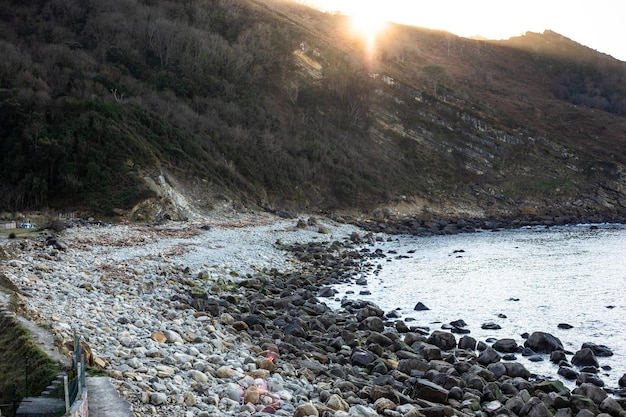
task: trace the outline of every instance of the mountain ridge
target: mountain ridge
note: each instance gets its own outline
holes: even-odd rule
[[[176,210],[176,201],[150,184],[165,181],[191,193],[201,210],[209,211],[224,204],[296,211],[345,211],[369,213],[382,207],[417,215],[426,210],[444,215],[557,216],[623,218],[626,212],[626,64],[549,31],[498,41],[466,39],[441,31],[392,24],[377,42],[377,54],[367,57],[364,41],[346,31],[347,17],[330,15],[287,1],[150,1],[117,0],[106,4],[61,0],[0,9],[4,61],[0,67],[0,133],[3,137],[0,211],[51,207],[147,219],[166,212],[184,219],[186,210]]]

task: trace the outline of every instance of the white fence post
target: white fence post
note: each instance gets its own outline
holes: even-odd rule
[[[70,403],[69,396],[69,386],[67,374],[63,376],[64,387],[64,391],[66,408],[66,413],[69,413],[71,405]]]

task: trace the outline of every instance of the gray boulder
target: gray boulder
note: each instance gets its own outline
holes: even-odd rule
[[[467,350],[467,349],[471,350],[475,350],[476,349],[477,341],[476,339],[470,336],[462,336],[459,341],[458,344],[458,348],[461,349]]]
[[[593,350],[587,347],[580,350],[576,352],[572,358],[571,363],[576,366],[582,367],[587,366],[592,366],[597,368],[599,367],[599,363]]]
[[[505,353],[512,353],[517,351],[518,347],[518,346],[515,340],[510,338],[503,338],[505,339],[500,339],[495,342],[492,346],[494,349],[500,352]]]
[[[491,347],[489,347],[483,351],[479,356],[477,360],[479,364],[483,365],[485,366],[490,364],[493,363],[499,362],[501,358],[499,354],[496,350]]]
[[[524,346],[531,349],[535,352],[542,353],[550,353],[556,350],[563,350],[563,346],[561,341],[556,337],[551,334],[544,332],[533,332],[529,337],[524,344]]]
[[[417,379],[414,388],[412,397],[436,403],[443,404],[447,404],[449,391],[442,387],[430,381],[423,379]]]
[[[435,330],[428,339],[428,343],[432,344],[438,347],[442,350],[451,350],[455,348],[457,344],[455,336],[453,334],[443,331]]]

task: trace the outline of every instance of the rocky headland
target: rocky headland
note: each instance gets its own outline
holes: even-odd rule
[[[340,310],[332,310],[323,300],[334,296],[332,284],[354,279],[368,257],[377,255],[360,249],[370,241],[385,238],[376,233],[329,219],[290,220],[252,216],[242,219],[141,226],[92,224],[77,225],[57,235],[43,235],[35,240],[7,242],[4,246],[9,256],[0,272],[14,285],[13,308],[51,331],[59,351],[68,353],[76,333],[84,339],[92,351],[91,364],[107,373],[138,415],[179,416],[376,416],[403,417],[422,416],[626,416],[626,375],[619,380],[619,387],[605,387],[598,375],[597,356],[607,353],[599,346],[584,346],[577,352],[564,352],[560,340],[538,328],[521,347],[513,340],[482,341],[452,331],[462,323],[444,330],[424,331],[367,302],[345,299]],[[547,355],[559,366],[560,376],[576,381],[576,388],[570,389],[556,376],[536,376],[513,358],[524,351]],[[443,230],[445,224],[418,225]]]

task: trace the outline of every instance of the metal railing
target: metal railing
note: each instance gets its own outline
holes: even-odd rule
[[[76,335],[74,343],[73,366],[74,377],[70,379],[66,376],[64,377],[65,393],[66,411],[69,412],[69,410],[86,385],[86,366],[84,353],[81,347],[80,336]]]

